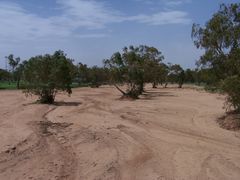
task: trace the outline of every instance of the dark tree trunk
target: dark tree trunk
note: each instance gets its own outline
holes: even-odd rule
[[[54,102],[54,96],[52,95],[43,95],[45,96],[41,96],[40,102],[44,104],[53,104]]]
[[[125,92],[119,88],[116,84],[114,84],[115,88],[120,91],[123,95],[126,95],[126,92]]]
[[[139,87],[139,94],[142,94],[144,91],[144,83],[142,81]]]
[[[182,88],[183,84],[183,80],[180,80],[178,88]]]
[[[54,90],[42,90],[42,92],[40,96],[40,103],[45,104],[53,104],[55,99],[55,95]]]
[[[20,80],[22,79],[18,78],[17,81],[17,89],[20,89]]]
[[[152,88],[157,88],[157,83],[155,81],[152,85]]]
[[[168,82],[166,82],[164,88],[167,88]]]

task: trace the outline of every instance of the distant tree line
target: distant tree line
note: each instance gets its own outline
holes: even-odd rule
[[[198,84],[199,85],[203,84],[211,86],[215,84],[215,77],[211,68],[193,69],[195,70],[188,69],[184,70],[179,64],[163,63],[164,57],[160,51],[156,48],[142,45],[136,47],[132,46],[124,47],[122,53],[118,52],[114,53],[110,59],[103,60],[103,67],[94,66],[89,68],[86,64],[79,63],[75,65],[74,60],[67,58],[66,54],[61,50],[57,51],[52,55],[46,54],[47,55],[33,57],[28,60],[23,61],[19,58],[15,58],[13,54],[6,57],[8,61],[10,69],[8,71],[0,69],[0,81],[16,82],[16,88],[23,89],[27,95],[32,94],[38,95],[41,102],[46,103],[53,103],[56,95],[58,91],[65,91],[69,94],[71,94],[71,87],[76,87],[89,86],[93,88],[97,88],[103,85],[107,84],[115,86],[120,91],[124,97],[137,98],[143,93],[145,84],[152,84],[152,88],[156,88],[160,85],[165,88],[167,88],[169,84],[177,84],[180,89],[184,83]],[[126,85],[126,90],[122,89],[122,85]]]
[[[24,91],[27,95],[32,94],[38,95],[41,102],[44,103],[53,103],[56,95],[58,91],[64,91],[71,95],[71,88],[74,87],[89,86],[93,88],[97,88],[106,84],[114,85],[123,95],[133,98],[138,98],[138,96],[144,92],[144,85],[147,83],[151,83],[153,88],[156,88],[160,84],[166,88],[169,83],[178,83],[180,89],[185,79],[185,72],[180,65],[165,64],[162,62],[164,58],[162,54],[157,48],[141,45],[137,47],[130,46],[124,48],[122,53],[117,52],[109,59],[103,60],[103,66],[101,67],[96,66],[90,67],[83,63],[74,64],[74,60],[67,58],[66,54],[61,50],[57,51],[52,55],[48,54],[33,57],[28,60],[21,61],[19,57],[15,58],[12,54],[6,57],[10,68],[9,70],[0,69],[0,82],[16,82],[16,89],[24,89]],[[120,85],[127,85],[127,90],[122,90]]]
[[[163,63],[164,57],[161,51],[154,47],[144,45],[124,47],[122,51],[114,53],[109,59],[104,59],[102,67],[95,66],[89,67],[85,64],[79,63],[76,65],[72,59],[67,58],[66,54],[62,50],[56,51],[53,55],[45,54],[47,55],[33,57],[26,61],[22,61],[19,57],[15,58],[13,54],[6,57],[10,68],[8,71],[0,69],[0,81],[16,82],[17,88],[22,88],[26,94],[34,94],[39,96],[39,100],[43,103],[53,103],[57,92],[62,91],[72,94],[71,88],[74,86],[88,86],[97,88],[105,84],[109,84],[114,86],[121,92],[124,97],[137,98],[144,92],[145,83],[152,84],[153,89],[160,85],[167,88],[170,82],[178,85],[181,89],[184,83],[188,83],[204,85],[210,89],[220,89],[228,95],[227,100],[229,107],[233,107],[236,111],[240,112],[240,21],[240,4],[236,3],[228,5],[222,4],[218,12],[202,27],[195,23],[192,28],[192,38],[197,48],[205,49],[205,52],[197,63],[197,68],[184,70],[179,64]]]
[[[101,67],[96,66],[90,67],[83,63],[74,64],[74,60],[67,58],[66,54],[61,50],[57,51],[52,55],[48,54],[33,57],[28,60],[21,61],[20,57],[16,58],[12,54],[6,57],[10,68],[8,71],[0,69],[0,82],[16,82],[16,89],[24,89],[24,91],[27,95],[34,94],[39,96],[40,103],[53,103],[57,92],[64,91],[71,95],[71,88],[76,87],[89,86],[93,88],[97,88],[106,84],[115,86],[120,91],[124,97],[137,98],[143,93],[145,84],[152,84],[152,88],[156,88],[160,85],[165,88],[167,88],[169,84],[177,84],[180,89],[184,83],[200,84],[202,83],[211,84],[212,79],[209,75],[211,72],[205,69],[197,70],[198,69],[193,70],[189,69],[185,70],[179,65],[170,63],[166,64],[163,62],[164,58],[163,54],[157,48],[144,45],[124,47],[122,52],[115,52],[110,59],[103,60],[103,66]],[[126,89],[123,90],[122,85],[126,85]]]

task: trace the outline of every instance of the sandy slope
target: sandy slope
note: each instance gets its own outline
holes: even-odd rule
[[[97,179],[150,180],[197,179],[240,180],[240,132],[232,132],[221,129],[214,120],[223,114],[223,97],[189,89],[148,89],[148,93],[139,100],[135,101],[119,100],[120,95],[114,88],[108,87],[98,89],[92,89],[88,88],[76,89],[70,98],[63,95],[57,97],[58,104],[54,106],[31,104],[35,98],[26,98],[20,91],[0,91],[0,180],[13,180],[34,179],[38,180],[57,179],[73,179],[79,180]]]

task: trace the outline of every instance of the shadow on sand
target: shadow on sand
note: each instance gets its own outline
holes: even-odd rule
[[[82,104],[81,102],[67,102],[61,101],[57,101],[52,104],[48,104],[48,105],[59,106],[78,106]],[[24,106],[35,105],[42,104],[38,101],[34,101],[36,102],[26,103],[22,105]]]
[[[68,102],[61,101],[57,102],[54,102],[53,105],[58,106],[78,106],[82,104],[81,102]]]
[[[148,92],[144,92],[142,95],[142,98],[140,99],[147,100],[151,100],[158,97],[176,97],[178,96],[174,95],[170,92],[162,92],[150,91],[146,91]]]

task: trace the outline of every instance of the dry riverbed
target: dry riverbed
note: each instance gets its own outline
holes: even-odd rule
[[[136,101],[120,100],[120,93],[112,87],[103,87],[98,89],[84,88],[74,90],[72,96],[68,97],[62,94],[57,97],[55,105],[46,105],[34,104],[35,97],[26,97],[19,91],[0,91],[0,180],[49,180],[59,179],[78,180],[103,180],[107,179],[138,180],[203,180],[207,179],[224,180],[240,180],[240,131],[230,131],[220,128],[216,119],[224,115],[223,105],[224,101],[223,96],[190,89],[179,89],[175,88],[163,89],[154,89],[148,88],[146,94]]]

